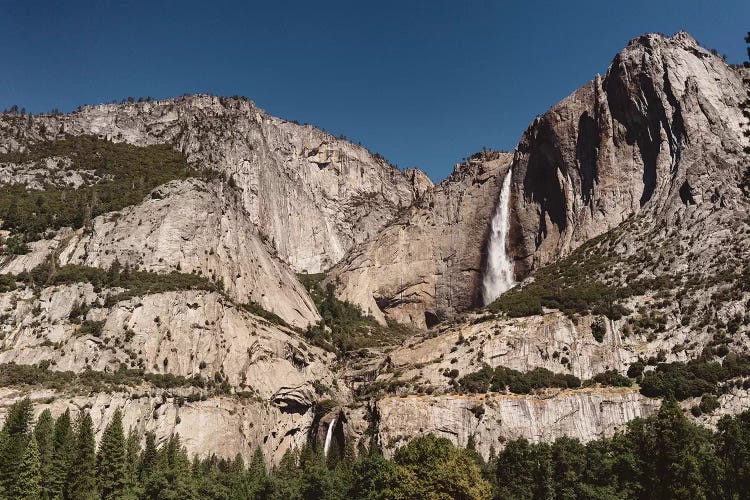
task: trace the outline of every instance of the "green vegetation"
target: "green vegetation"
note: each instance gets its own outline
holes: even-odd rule
[[[644,372],[640,385],[640,390],[643,395],[651,397],[659,397],[672,396],[678,400],[682,400],[692,397],[698,397],[704,394],[719,394],[721,383],[732,379],[750,375],[750,357],[729,352],[721,363],[698,359],[684,362],[659,363],[654,370]]]
[[[618,302],[625,298],[651,288],[654,284],[647,280],[634,280],[628,287],[621,287],[606,281],[607,272],[614,267],[615,259],[608,251],[603,250],[606,238],[613,235],[609,233],[590,240],[575,251],[569,256],[536,271],[532,282],[517,286],[501,296],[488,307],[493,312],[503,312],[512,317],[520,317],[541,314],[543,308],[558,309],[570,316],[577,314],[590,314],[603,315],[611,319],[618,319],[630,312]],[[597,330],[593,333],[596,337],[601,332]]]
[[[351,303],[342,301],[336,298],[334,293],[335,287],[329,282],[323,290],[322,284],[325,278],[325,274],[299,274],[298,278],[308,291],[315,304],[322,319],[316,325],[308,327],[305,336],[311,343],[327,350],[341,354],[357,351],[363,348],[380,346],[395,343],[414,334],[413,330],[406,326],[395,323],[391,323],[386,327],[380,325],[370,316],[365,316],[359,307]]]
[[[750,470],[747,466],[750,455],[750,413],[746,412],[736,417],[723,417],[715,433],[692,424],[674,400],[667,400],[656,415],[647,419],[637,419],[629,423],[626,432],[609,439],[596,440],[584,445],[575,439],[561,438],[550,444],[532,444],[524,440],[511,441],[500,454],[486,466],[496,498],[531,499],[549,498],[554,499],[636,499],[699,498],[704,499],[747,498],[750,485]]]
[[[592,379],[593,382],[605,386],[624,387],[628,387],[632,386],[633,382],[630,378],[622,375],[616,370],[608,370],[594,376]]]
[[[30,162],[42,166],[45,159],[53,157],[64,157],[72,160],[68,170],[89,172],[83,175],[93,181],[93,185],[86,185],[76,189],[71,186],[46,185],[43,190],[30,190],[24,185],[15,184],[0,187],[0,217],[3,221],[3,228],[23,236],[25,241],[36,239],[48,229],[67,227],[79,228],[98,215],[139,203],[154,188],[169,181],[198,175],[196,171],[189,166],[184,156],[167,145],[139,147],[121,143],[116,143],[90,136],[72,136],[63,140],[29,145],[28,151],[0,154],[0,162],[26,163]],[[9,253],[14,253],[9,241],[5,243]],[[24,248],[16,248],[14,252],[20,252]]]
[[[48,412],[34,424],[32,403],[27,399],[14,404],[2,429],[0,445],[0,494],[1,498],[134,499],[303,499],[436,498],[489,499],[491,485],[483,478],[478,455],[474,452],[454,447],[448,440],[430,435],[416,439],[397,451],[393,460],[386,460],[375,450],[370,454],[363,448],[358,455],[350,445],[341,450],[334,445],[326,458],[319,446],[309,443],[299,450],[289,450],[269,474],[263,453],[257,447],[248,465],[238,454],[234,459],[218,458],[214,455],[190,460],[178,434],[173,435],[157,448],[154,434],[146,432],[145,445],[141,447],[141,437],[132,430],[126,433],[123,427],[121,409],[117,409],[107,425],[97,448],[94,439],[92,419],[86,411],[81,412],[73,426],[69,412],[65,412],[54,421]],[[52,473],[42,474],[44,463]],[[39,446],[40,438],[46,445]]]
[[[116,288],[121,290],[107,296],[104,306],[111,306],[121,301],[147,295],[182,290],[199,290],[223,293],[223,282],[215,283],[205,277],[195,274],[174,271],[164,274],[147,271],[132,271],[115,260],[109,269],[104,269],[77,265],[55,266],[49,261],[36,267],[30,271],[16,275],[0,274],[0,293],[14,290],[18,283],[41,287],[79,283],[91,283],[96,289],[109,288]],[[288,326],[284,320],[277,315],[262,308],[259,304],[251,302],[247,304],[238,304],[239,307],[272,323],[284,326]],[[91,334],[98,337],[102,325],[84,321],[77,332],[78,335]],[[72,322],[80,322],[88,311],[89,306],[82,304],[76,304],[71,311],[70,318]]]
[[[249,303],[241,304],[242,309],[256,316],[258,316],[272,323],[283,326],[288,326],[288,324],[280,317],[274,313],[269,311],[265,310],[261,305],[254,302]]]
[[[659,398],[672,397],[680,401],[693,397],[712,395],[719,395],[728,384],[743,383],[746,387],[750,387],[750,378],[745,382],[738,380],[742,377],[750,376],[750,357],[729,352],[722,362],[708,361],[703,358],[687,362],[657,363],[653,370],[644,371],[645,364],[639,361],[632,364],[628,371],[628,376],[624,376],[615,370],[608,370],[598,374],[582,385],[600,384],[604,386],[621,387],[631,387],[634,379],[639,381],[641,393],[646,396]],[[537,368],[526,373],[500,366],[494,368],[484,365],[480,370],[463,376],[454,383],[460,391],[471,393],[500,392],[509,392],[517,394],[526,394],[544,388],[577,388],[581,386],[581,381],[573,375],[556,373],[543,368]],[[445,376],[455,380],[458,376],[458,371],[454,369],[445,371]],[[703,412],[707,412],[711,404],[706,402]]]
[[[90,335],[96,337],[100,337],[103,329],[104,323],[103,321],[92,321],[84,320],[74,334],[78,336]]]
[[[12,363],[0,363],[0,387],[15,387],[20,386],[41,387],[58,391],[64,391],[80,393],[114,392],[119,391],[145,383],[160,389],[183,388],[191,388],[204,389],[209,392],[225,394],[230,392],[230,388],[221,377],[207,379],[199,375],[187,377],[170,374],[147,373],[140,369],[128,369],[122,364],[117,371],[107,372],[88,370],[78,373],[70,371],[55,371],[49,369],[49,362],[44,362],[36,365],[24,365]]]
[[[290,449],[269,473],[263,453],[257,448],[248,464],[238,455],[233,460],[214,456],[190,459],[179,435],[172,435],[159,447],[152,432],[144,436],[124,429],[119,408],[110,419],[96,448],[91,417],[84,409],[73,424],[68,410],[55,419],[45,410],[34,423],[32,403],[26,398],[11,405],[0,434],[0,494],[1,498],[262,499],[452,499],[597,499],[698,498],[710,500],[747,498],[750,487],[750,412],[721,418],[715,432],[692,424],[674,399],[667,399],[654,416],[629,422],[625,432],[584,444],[567,436],[550,443],[533,444],[522,438],[504,443],[504,449],[485,460],[475,451],[473,438],[464,449],[455,447],[449,440],[429,435],[415,438],[396,451],[392,460],[385,459],[376,447],[332,446],[326,458],[317,442],[310,441],[300,449]]]
[[[592,322],[591,327],[592,335],[597,342],[601,343],[603,340],[606,332],[606,328],[604,322],[601,318],[597,318]]]
[[[146,271],[132,271],[115,261],[109,269],[103,269],[85,266],[71,265],[56,267],[49,262],[39,265],[30,271],[15,275],[0,275],[0,291],[8,291],[14,288],[18,282],[40,287],[71,284],[76,283],[89,283],[98,288],[122,288],[122,291],[107,298],[108,305],[134,297],[178,290],[192,290],[221,291],[222,284],[215,284],[205,277],[195,274],[181,273],[174,271],[164,274]]]
[[[6,239],[4,245],[4,253],[11,255],[24,255],[30,252],[30,248],[26,242],[26,237],[17,235],[11,236]]]
[[[4,274],[0,274],[0,293],[3,293],[15,290],[16,288],[16,280],[15,276]]]
[[[466,375],[458,380],[458,386],[462,391],[471,393],[500,392],[509,392],[517,394],[527,394],[535,390],[546,388],[577,388],[581,386],[581,380],[573,375],[556,373],[544,368],[537,368],[525,373],[501,366],[494,368],[485,365],[480,370]]]
[[[563,259],[535,271],[532,280],[521,283],[502,295],[487,308],[494,313],[501,312],[511,317],[520,317],[541,314],[544,308],[557,309],[577,321],[577,315],[592,315],[600,316],[592,325],[592,333],[597,340],[602,339],[606,330],[603,323],[598,325],[602,315],[614,321],[634,313],[623,304],[629,298],[654,293],[654,310],[639,309],[637,318],[629,318],[630,331],[654,335],[667,329],[667,317],[658,310],[671,304],[673,295],[682,295],[690,292],[711,290],[711,307],[718,309],[722,303],[741,300],[750,277],[750,264],[730,254],[722,257],[717,263],[720,267],[716,272],[707,274],[698,270],[679,274],[668,274],[660,263],[666,260],[674,260],[678,240],[673,240],[672,250],[658,251],[654,248],[642,248],[635,254],[625,257],[618,254],[618,242],[630,227],[641,224],[636,215],[616,228],[587,242]],[[698,322],[699,327],[708,326],[707,321],[699,322],[693,316],[696,304],[681,310],[683,326]],[[650,271],[656,277],[642,277],[644,269]],[[678,238],[677,232],[669,238]]]

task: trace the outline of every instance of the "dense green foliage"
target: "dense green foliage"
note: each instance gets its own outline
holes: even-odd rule
[[[497,392],[504,392],[509,391],[516,394],[527,394],[534,390],[553,387],[560,388],[576,388],[581,386],[581,380],[573,375],[556,373],[544,368],[537,368],[525,373],[501,366],[494,368],[485,365],[480,370],[466,375],[458,380],[458,385],[463,391],[473,393],[483,393],[488,391]]]
[[[58,267],[49,262],[40,265],[31,270],[14,276],[0,275],[0,286],[5,282],[19,282],[37,286],[49,286],[79,283],[89,283],[98,288],[120,288],[124,290],[107,298],[108,305],[134,297],[177,290],[199,290],[214,291],[222,289],[222,284],[215,284],[205,277],[195,274],[181,273],[174,271],[164,274],[146,271],[132,271],[115,261],[109,269],[105,269],[75,265],[69,265]]]
[[[735,418],[727,417],[721,420],[718,432],[714,434],[689,422],[675,401],[667,400],[654,418],[630,421],[626,432],[609,439],[596,440],[584,445],[576,440],[561,438],[550,444],[531,444],[523,440],[511,442],[487,468],[493,476],[496,498],[533,499],[539,498],[634,499],[689,498],[693,499],[748,498],[750,483],[750,469],[746,463],[750,448],[750,413],[744,413]]]
[[[507,442],[500,453],[492,452],[486,462],[475,450],[471,439],[466,449],[456,448],[446,439],[428,435],[411,440],[388,461],[376,450],[332,447],[327,458],[314,443],[290,450],[270,472],[261,450],[256,449],[248,465],[240,456],[230,460],[212,456],[190,459],[177,434],[157,446],[154,434],[146,433],[144,446],[137,433],[124,431],[119,408],[110,419],[97,449],[94,443],[92,419],[84,410],[72,427],[67,411],[54,420],[43,412],[34,424],[31,403],[26,399],[12,405],[0,434],[0,498],[76,499],[80,498],[175,499],[412,499],[423,498],[448,499],[646,499],[688,498],[703,499],[750,499],[750,412],[720,419],[715,433],[691,423],[674,399],[667,399],[655,416],[631,421],[623,433],[584,444],[564,436],[551,443],[532,444],[523,439]],[[42,473],[46,464],[50,464],[50,473]]]
[[[679,400],[701,396],[705,393],[718,394],[721,387],[720,383],[733,379],[750,375],[750,357],[729,352],[721,363],[697,359],[686,362],[659,363],[654,370],[644,372],[640,385],[642,395],[653,397],[662,397],[670,395]]]
[[[582,385],[600,384],[604,386],[629,387],[633,385],[633,378],[639,382],[641,394],[650,397],[673,397],[680,401],[693,397],[718,395],[733,385],[741,384],[750,389],[750,379],[744,378],[750,376],[750,356],[728,352],[721,362],[708,360],[701,358],[687,362],[655,363],[655,368],[646,370],[646,365],[640,361],[632,364],[626,377],[615,370],[608,370],[598,374]],[[579,388],[582,381],[573,375],[556,373],[544,368],[537,368],[525,373],[502,366],[494,368],[484,365],[480,370],[465,375],[457,380],[455,384],[461,391],[470,393],[505,392],[524,394],[543,388]],[[714,409],[712,403],[704,403],[700,409],[703,413],[708,413]],[[454,380],[458,375],[457,370],[448,370],[444,374]]]
[[[3,228],[33,239],[48,229],[66,227],[81,228],[93,217],[139,203],[155,187],[175,179],[182,179],[196,175],[182,154],[167,145],[139,147],[121,143],[116,143],[90,136],[71,136],[63,140],[33,144],[26,151],[0,154],[0,162],[43,164],[45,159],[57,157],[69,158],[71,163],[67,170],[82,172],[93,181],[93,185],[86,185],[76,189],[71,186],[48,185],[42,190],[30,190],[24,185],[8,185],[0,187],[0,217],[3,221]]]
[[[222,377],[206,378],[199,375],[187,377],[171,374],[147,373],[140,369],[127,369],[123,364],[118,371],[110,372],[87,370],[80,372],[49,370],[49,362],[36,365],[24,365],[12,363],[0,363],[0,387],[10,387],[21,386],[42,387],[59,391],[87,392],[112,392],[139,385],[145,382],[157,388],[165,389],[169,388],[190,387],[206,390],[213,393],[230,393],[230,388]]]
[[[266,310],[259,304],[255,302],[248,302],[250,303],[241,304],[241,307],[246,311],[256,316],[258,316],[270,322],[275,324],[285,326],[289,325],[280,317],[274,313]]]
[[[633,382],[629,377],[621,375],[618,371],[612,369],[595,375],[592,379],[592,381],[604,386],[627,387],[632,386]]]
[[[105,429],[100,442],[96,468],[97,478],[99,482],[99,491],[103,499],[117,499],[121,498],[127,486],[127,468],[126,456],[127,452],[122,422],[122,415],[119,407],[115,412],[111,420]]]
[[[351,303],[339,300],[335,295],[335,286],[331,283],[326,283],[323,288],[324,274],[299,274],[298,278],[305,287],[313,300],[322,319],[315,325],[308,327],[305,336],[311,343],[327,350],[341,354],[352,352],[363,348],[379,346],[396,342],[414,334],[413,330],[406,326],[392,322],[386,327],[382,326],[369,315],[365,315],[359,307]]]
[[[630,279],[625,287],[620,285],[612,270],[617,259],[608,249],[609,239],[616,238],[616,232],[612,231],[588,241],[567,257],[536,271],[532,282],[519,285],[502,295],[489,306],[490,310],[497,312],[501,311],[512,317],[520,317],[541,314],[543,308],[558,309],[570,316],[577,314],[591,314],[602,315],[612,319],[618,319],[631,312],[619,302],[628,297],[641,294],[649,290],[667,287],[673,285],[671,276],[652,279]],[[596,324],[592,329],[596,340],[603,338],[604,330]]]

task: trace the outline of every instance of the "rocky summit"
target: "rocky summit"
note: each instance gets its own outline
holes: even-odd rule
[[[655,414],[666,396],[675,398],[695,422],[714,429],[721,418],[750,409],[750,141],[741,105],[749,98],[748,70],[730,65],[682,32],[670,37],[651,33],[632,40],[612,61],[605,75],[598,75],[530,124],[513,152],[484,150],[466,158],[438,185],[417,169],[401,171],[379,155],[310,126],[272,117],[246,98],[193,95],[174,99],[83,107],[70,114],[28,115],[7,112],[0,117],[0,420],[13,404],[29,397],[37,415],[48,408],[53,416],[88,411],[98,440],[115,414],[140,437],[151,431],[161,445],[177,432],[190,455],[251,458],[258,446],[271,464],[311,441],[340,450],[379,448],[387,458],[412,438],[432,433],[488,458],[519,437],[538,444],[566,436],[588,442],[622,432],[630,420]],[[492,265],[505,265],[513,286],[488,301],[482,283]],[[502,236],[503,261],[491,265],[488,252]],[[491,224],[496,213],[508,213],[501,230]]]

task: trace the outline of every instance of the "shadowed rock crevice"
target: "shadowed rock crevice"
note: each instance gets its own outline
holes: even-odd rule
[[[679,194],[682,201],[685,205],[695,205],[696,203],[693,196],[692,189],[687,180],[681,186],[679,190]]]
[[[598,168],[597,159],[600,143],[600,132],[596,122],[586,110],[581,116],[578,125],[578,134],[576,148],[576,156],[582,179],[582,183],[581,190],[584,203],[590,204],[595,181],[598,181]]]
[[[526,199],[538,206],[540,211],[539,217],[540,235],[546,235],[546,219],[556,226],[559,232],[563,232],[567,224],[567,207],[565,197],[565,191],[560,181],[561,176],[565,178],[567,171],[559,147],[555,140],[555,134],[545,116],[532,124],[532,130],[524,135],[529,137],[526,143],[522,140],[518,147],[518,151],[528,155],[523,184],[523,193]]]

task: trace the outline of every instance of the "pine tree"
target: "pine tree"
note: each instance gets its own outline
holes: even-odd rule
[[[50,476],[48,481],[49,495],[50,499],[64,496],[65,488],[71,461],[74,437],[69,410],[66,410],[62,415],[58,417],[55,423],[53,442],[53,453],[50,465]]]
[[[40,459],[40,470],[42,481],[42,496],[45,498],[51,498],[50,492],[51,466],[52,460],[54,453],[54,422],[50,410],[46,409],[39,415],[34,431],[34,436],[37,442]]]
[[[743,494],[747,495],[750,490],[750,412],[746,412],[735,417],[725,416],[718,422],[718,451],[723,460],[726,473],[726,490],[727,498],[741,498]]]
[[[132,428],[128,434],[126,442],[126,482],[128,491],[137,496],[138,490],[138,478],[140,451],[140,439],[137,433]]]
[[[100,444],[97,459],[97,472],[100,494],[102,499],[118,498],[122,496],[126,486],[126,458],[125,439],[122,426],[122,415],[119,408],[115,410],[111,420],[105,429]]]
[[[196,498],[196,487],[189,458],[186,451],[181,445],[180,435],[176,434],[171,436],[167,443],[158,451],[158,461],[156,466],[142,469],[144,476],[141,480],[144,488],[144,495],[148,498],[173,499],[188,499]],[[147,447],[144,453],[144,460],[149,447],[149,435],[147,435]]]
[[[13,490],[16,479],[17,469],[23,457],[29,438],[33,417],[33,410],[31,401],[26,398],[13,404],[10,408],[2,429],[3,438],[0,454],[0,491],[8,492]]]
[[[139,470],[139,478],[141,482],[145,482],[152,473],[156,472],[158,459],[158,454],[155,442],[155,436],[153,432],[147,432],[146,434],[145,447],[141,459]]]
[[[269,489],[269,481],[264,457],[260,447],[256,447],[248,469],[248,477],[249,489],[251,493],[251,498],[265,498]]]
[[[17,469],[17,476],[11,498],[26,500],[36,500],[40,498],[42,493],[41,484],[41,468],[39,450],[36,439],[33,435],[29,440],[21,461]]]
[[[75,444],[72,455],[73,459],[69,470],[68,485],[68,498],[79,500],[93,499],[98,497],[96,485],[96,466],[95,443],[93,431],[93,423],[89,414],[86,412],[79,415],[77,422]]]
[[[649,422],[655,437],[655,451],[652,456],[645,458],[654,462],[656,482],[652,493],[661,498],[707,498],[713,495],[721,498],[720,487],[711,483],[721,476],[711,450],[710,438],[706,430],[697,426],[688,420],[676,400],[670,397],[663,402],[654,420]]]
[[[167,461],[167,474],[170,484],[170,490],[173,494],[175,499],[184,499],[188,500],[196,497],[196,487],[191,472],[191,464],[187,452],[182,445],[179,434],[173,434],[167,444],[167,451],[166,455]]]
[[[234,499],[246,499],[251,498],[250,493],[250,486],[248,480],[248,476],[246,472],[244,460],[239,452],[237,453],[234,459],[228,465],[225,481],[221,481],[228,486],[230,491],[230,497]]]
[[[302,471],[299,465],[300,459],[300,453],[295,449],[289,448],[284,454],[278,465],[274,470],[272,478],[272,492],[270,496],[271,499],[286,500],[292,498],[300,498],[303,486],[302,481]]]

